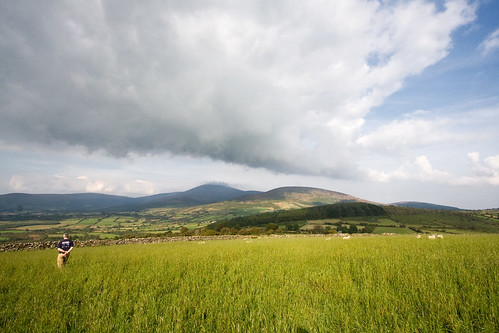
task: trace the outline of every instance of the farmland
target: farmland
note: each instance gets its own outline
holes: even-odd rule
[[[223,332],[440,332],[495,332],[499,330],[499,269],[497,265],[499,249],[499,235],[446,235],[444,239],[432,240],[410,236],[355,236],[348,240],[337,237],[298,237],[241,239],[218,241],[123,245],[106,247],[76,248],[67,267],[61,272],[55,266],[55,250],[24,251],[0,253],[0,284],[1,292],[0,327],[2,331],[78,331],[99,332],[122,331]]]
[[[162,194],[139,198],[118,197],[95,194],[41,195],[16,194],[0,196],[0,243],[43,242],[58,240],[62,234],[68,232],[77,240],[116,239],[202,235],[206,236],[219,234],[304,233],[323,233],[422,234],[443,233],[448,234],[499,233],[499,211],[493,209],[478,211],[470,211],[426,209],[377,204],[339,192],[303,187],[283,187],[264,192],[244,191],[219,185],[203,185],[184,192]],[[423,207],[435,207],[435,205],[422,204]]]
[[[270,202],[242,203],[233,201],[182,208],[170,208],[152,209],[139,212],[110,213],[61,213],[13,214],[0,216],[0,242],[24,242],[57,240],[62,233],[69,232],[73,238],[82,240],[155,236],[170,236],[182,234],[201,234],[205,228],[215,229],[213,222],[269,214],[280,211],[281,203]],[[423,233],[446,233],[450,234],[473,233],[499,233],[499,213],[495,210],[473,211],[441,211],[389,206],[383,206],[385,213],[379,216],[355,216],[317,220],[303,219],[298,208],[286,211],[288,215],[296,213],[296,220],[292,223],[282,223],[278,225],[280,232],[303,232],[324,233],[330,231],[341,231],[353,226],[360,232],[368,231],[375,234],[390,233],[400,234]],[[266,223],[258,225],[262,232],[266,232]]]

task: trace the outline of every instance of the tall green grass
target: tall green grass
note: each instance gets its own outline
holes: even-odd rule
[[[56,268],[56,250],[0,253],[0,330],[7,332],[75,331],[102,332],[134,331],[139,332],[432,332],[499,332],[499,235],[478,235],[474,236],[451,236],[438,240],[417,239],[413,236],[333,238],[264,238],[248,240],[167,243],[87,248],[75,248],[64,272]]]

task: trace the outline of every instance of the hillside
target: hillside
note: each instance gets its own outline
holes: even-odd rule
[[[175,219],[180,216],[185,221],[200,223],[242,216],[248,216],[262,213],[286,210],[291,210],[331,204],[342,202],[366,202],[366,201],[343,193],[308,187],[283,187],[260,193],[247,195],[231,200],[217,202],[203,205],[187,207],[179,207],[165,206],[141,211],[141,215],[169,217]]]
[[[317,203],[334,203],[342,201],[366,201],[343,193],[310,187],[280,187],[266,192],[242,198],[241,200],[282,200],[299,202],[312,204]]]
[[[186,207],[202,205],[222,201],[231,200],[245,196],[260,193],[256,191],[243,191],[230,187],[219,185],[210,185],[208,184],[199,186],[184,192],[165,193],[135,198],[123,196],[110,195],[93,193],[73,194],[33,194],[17,193],[0,195],[0,212],[28,212],[32,213],[37,212],[53,213],[70,212],[104,212],[137,211],[159,207]]]
[[[184,207],[189,206],[193,206],[204,205],[218,202],[234,200],[242,198],[246,196],[261,193],[257,191],[244,191],[231,187],[219,185],[208,185],[202,185],[179,194],[172,199],[166,200],[162,203],[158,202],[153,203],[158,207],[166,205],[179,204]]]
[[[499,210],[471,211],[445,211],[381,205],[373,205],[368,203],[342,202],[336,204],[309,206],[305,208],[296,208],[282,209],[283,206],[291,206],[290,202],[281,200],[243,201],[233,200],[192,207],[152,209],[138,212],[109,213],[0,213],[0,243],[43,241],[56,241],[64,232],[69,232],[73,238],[81,240],[106,239],[120,239],[134,237],[158,237],[224,234],[241,234],[269,232],[316,233],[332,233],[336,232],[386,234],[444,233],[448,234],[477,233],[499,233]],[[343,209],[343,207],[356,207],[356,205],[373,207],[368,209]],[[225,220],[231,223],[224,225],[217,223]]]
[[[398,202],[390,204],[392,205],[401,207],[418,208],[422,209],[443,210],[447,210],[458,211],[463,209],[461,209],[456,207],[441,205],[423,202],[411,201],[405,201],[401,202]]]
[[[218,185],[203,185],[184,192],[167,193],[137,198],[89,194],[57,195],[29,195],[21,194],[0,196],[0,243],[55,240],[64,232],[69,232],[79,239],[116,239],[132,237],[201,234],[205,231],[220,233],[225,232],[235,233],[246,232],[245,228],[254,229],[250,232],[267,232],[268,224],[272,224],[275,232],[312,232],[316,233],[333,232],[358,232],[380,234],[443,233],[499,233],[499,214],[498,210],[468,211],[425,209],[387,205],[377,205],[343,193],[308,187],[284,187],[265,192],[245,191]],[[320,211],[329,209],[330,213],[324,214]],[[220,221],[232,221],[222,226]]]
[[[316,188],[308,187],[281,187],[265,192],[240,198],[239,201],[242,204],[252,205],[253,204],[265,204],[273,206],[274,209],[285,209],[302,208],[335,203],[342,202],[367,202],[367,201],[350,195],[338,192]]]
[[[454,234],[479,232],[480,233],[499,233],[499,214],[494,211],[472,212],[466,211],[436,210],[404,207],[376,205],[362,202],[342,202],[340,203],[303,208],[270,212],[247,216],[240,216],[222,219],[207,226],[208,229],[220,231],[225,228],[251,228],[255,227],[266,228],[270,223],[284,231],[292,231],[325,233],[329,231],[348,232],[362,232],[383,234],[440,233],[450,233]]]
[[[134,203],[126,205],[110,207],[104,211],[109,212],[124,212],[149,210],[159,208],[163,209],[168,208],[184,208],[201,206],[215,203],[239,199],[251,195],[261,193],[257,191],[244,191],[231,187],[220,185],[205,184],[183,192],[170,193],[138,198]]]
[[[219,185],[205,184],[183,192],[165,193],[135,198],[128,197],[93,193],[75,194],[29,194],[19,193],[0,195],[0,212],[7,213],[58,213],[81,212],[102,212],[106,213],[129,212],[135,212],[158,209],[197,207],[216,203],[237,200],[241,204],[249,207],[256,206],[264,206],[271,210],[299,208],[339,202],[354,201],[365,201],[343,193],[308,187],[282,187],[264,193],[257,191],[244,191],[231,187]]]
[[[343,203],[338,203],[291,210],[279,211],[265,213],[249,216],[241,216],[229,219],[218,221],[209,225],[209,229],[220,231],[223,228],[261,227],[270,223],[274,223],[285,227],[289,230],[290,226],[298,222],[306,223],[311,220],[340,219],[340,218],[363,217],[384,216],[388,215],[382,206],[359,202],[345,202]]]
[[[69,194],[37,194],[13,193],[12,194],[0,195],[0,212],[76,212],[95,211],[113,206],[119,206],[132,204],[135,199],[123,196],[110,195],[93,193]]]

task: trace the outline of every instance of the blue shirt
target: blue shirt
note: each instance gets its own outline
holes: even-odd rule
[[[74,246],[73,241],[69,239],[63,239],[58,243],[57,248],[61,249],[65,251],[67,251],[72,247]]]

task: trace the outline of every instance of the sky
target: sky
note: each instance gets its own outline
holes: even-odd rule
[[[76,193],[93,192],[133,197],[186,190],[207,183],[225,184],[244,190],[267,191],[280,186],[309,186],[342,192],[375,202],[422,201],[468,209],[499,208],[499,2],[491,0],[407,1],[337,0],[333,1],[195,0],[170,1],[92,0],[56,1],[0,0],[0,193]]]

